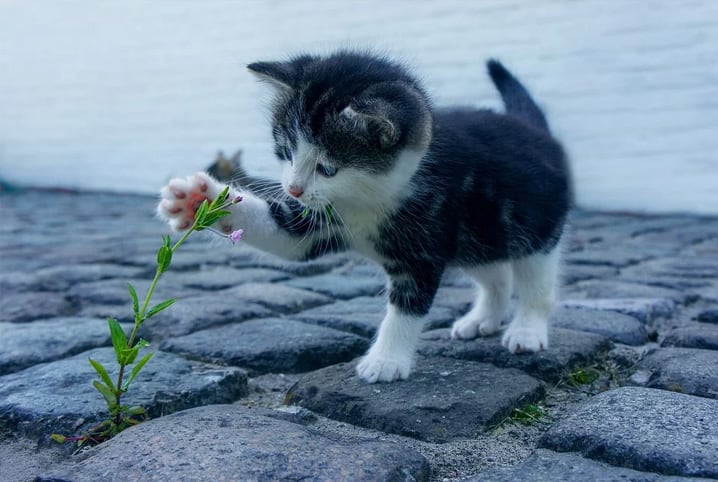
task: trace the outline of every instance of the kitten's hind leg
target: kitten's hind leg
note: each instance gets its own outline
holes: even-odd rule
[[[518,298],[518,305],[516,316],[507,328],[502,337],[502,343],[511,353],[526,352],[534,352],[548,348],[548,319],[555,303],[560,249],[558,244],[550,253],[538,253],[513,261],[514,288]]]
[[[488,336],[498,331],[501,322],[506,314],[512,291],[512,272],[510,263],[496,263],[465,269],[466,273],[477,281],[479,290],[475,303],[471,310],[454,322],[451,332],[452,339],[472,339],[478,336]]]

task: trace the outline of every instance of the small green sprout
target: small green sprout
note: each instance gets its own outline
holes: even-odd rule
[[[573,386],[589,385],[598,379],[600,375],[599,371],[593,368],[588,367],[586,368],[580,368],[573,371],[568,374],[568,380]]]
[[[530,404],[520,408],[515,408],[509,418],[511,421],[525,425],[529,425],[538,421],[545,416],[545,408],[540,404]]]
[[[111,438],[130,426],[140,423],[148,417],[143,407],[123,405],[121,399],[140,372],[153,356],[153,352],[145,354],[138,361],[139,351],[149,345],[147,341],[137,338],[138,329],[145,321],[170,307],[177,301],[173,297],[150,307],[150,301],[161,275],[168,270],[174,254],[193,232],[208,229],[214,231],[210,226],[231,212],[226,209],[242,200],[240,196],[228,201],[229,187],[227,187],[210,203],[205,199],[195,213],[195,220],[189,230],[173,245],[170,236],[164,236],[156,258],[157,263],[155,275],[144,299],[141,304],[133,284],[128,283],[128,290],[132,303],[134,318],[134,325],[128,338],[117,320],[113,318],[108,318],[108,325],[117,363],[119,367],[116,381],[113,380],[107,368],[99,361],[89,358],[89,362],[99,377],[99,380],[94,380],[93,385],[105,401],[110,415],[107,419],[90,428],[86,434],[74,438],[52,433],[51,438],[58,443],[77,442],[80,448],[87,443],[98,444]],[[241,239],[243,232],[240,228],[228,235],[219,233],[234,243]],[[134,365],[128,373],[129,365]]]

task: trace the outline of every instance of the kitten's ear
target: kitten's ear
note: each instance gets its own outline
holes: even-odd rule
[[[361,135],[377,143],[381,149],[388,149],[398,142],[400,137],[400,131],[398,126],[390,118],[391,106],[387,103],[375,100],[374,102],[357,107],[362,110],[356,110],[350,105],[343,109],[340,115],[348,124],[351,129],[358,131]]]
[[[242,151],[243,153],[242,149],[240,149],[236,151],[236,153],[232,156],[231,161],[237,164],[240,164],[241,161]]]
[[[256,62],[248,65],[247,68],[261,79],[268,82],[282,90],[293,90],[294,86],[295,70],[293,64],[288,62]]]

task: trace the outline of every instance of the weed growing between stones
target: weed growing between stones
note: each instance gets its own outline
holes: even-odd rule
[[[538,402],[534,403],[530,403],[521,407],[513,409],[510,414],[491,427],[492,433],[497,433],[508,426],[522,425],[527,426],[536,424],[545,420],[548,416],[547,410],[542,402]]]
[[[89,357],[89,362],[99,376],[99,380],[94,380],[93,385],[102,397],[108,407],[108,418],[93,426],[83,435],[70,437],[52,433],[51,438],[60,443],[77,441],[79,449],[88,443],[98,444],[111,438],[126,428],[140,423],[148,417],[144,407],[122,404],[122,397],[128,390],[131,384],[155,353],[151,352],[137,360],[140,350],[150,344],[145,340],[136,338],[138,330],[144,322],[174,304],[176,299],[168,299],[150,307],[150,301],[161,275],[168,270],[174,254],[193,232],[208,229],[236,243],[242,236],[242,230],[237,230],[227,235],[214,230],[211,226],[220,219],[230,213],[227,208],[241,201],[241,196],[228,200],[228,186],[210,203],[205,199],[195,213],[195,222],[173,246],[169,235],[163,237],[163,242],[157,253],[157,265],[154,277],[142,304],[135,289],[129,282],[128,287],[134,315],[134,325],[128,338],[117,320],[113,318],[108,318],[108,324],[117,363],[119,367],[116,381],[113,381],[106,367],[98,361]],[[128,375],[127,369],[133,365]]]
[[[527,425],[531,424],[540,420],[545,416],[545,408],[539,402],[534,404],[530,404],[520,408],[515,408],[509,418],[511,422]]]
[[[580,368],[576,369],[568,374],[568,382],[577,387],[583,385],[589,385],[598,379],[600,375],[599,371],[594,368],[590,367]]]

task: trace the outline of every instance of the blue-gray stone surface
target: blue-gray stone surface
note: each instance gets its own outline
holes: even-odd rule
[[[593,480],[678,481],[698,477],[716,477],[718,378],[718,219],[685,215],[655,216],[573,211],[566,230],[559,302],[552,317],[549,348],[539,353],[512,355],[500,344],[501,334],[474,340],[450,340],[448,327],[476,300],[476,287],[459,270],[446,272],[424,325],[415,372],[406,382],[368,385],[356,379],[355,363],[368,347],[386,311],[386,277],[379,266],[348,252],[305,262],[290,262],[203,232],[188,238],[159,282],[153,304],[172,296],[178,302],[141,326],[139,333],[157,353],[123,397],[125,403],[145,405],[153,418],[98,447],[72,456],[74,446],[50,444],[49,434],[81,435],[88,426],[107,416],[105,405],[90,383],[97,378],[86,357],[102,359],[116,376],[106,317],[114,317],[128,326],[134,321],[126,282],[133,282],[142,298],[154,275],[156,252],[167,227],[155,218],[155,197],[28,190],[0,197],[0,481],[31,480],[187,480],[258,479],[389,480]],[[36,219],[42,205],[43,229],[28,229],[28,220]]]
[[[445,442],[458,438],[473,437],[497,424],[515,409],[538,400],[544,395],[542,383],[516,369],[500,368],[487,364],[436,357],[419,357],[410,379],[394,383],[369,385],[356,376],[353,364],[336,365],[304,375],[289,391],[286,397],[287,402],[300,405],[324,416],[356,425],[434,442]]]
[[[262,412],[235,405],[214,405],[182,411],[132,428],[94,450],[69,472],[43,475],[39,480],[63,480],[80,482],[142,480],[319,480],[426,481],[430,477],[427,460],[414,450],[386,442],[345,437],[326,437],[298,424],[264,416]]]
[[[646,388],[627,387],[605,392],[595,396],[553,425],[540,441],[539,446],[561,452],[577,452],[589,458],[632,469],[663,474],[718,478],[718,419],[715,415],[718,411],[718,400]]]

